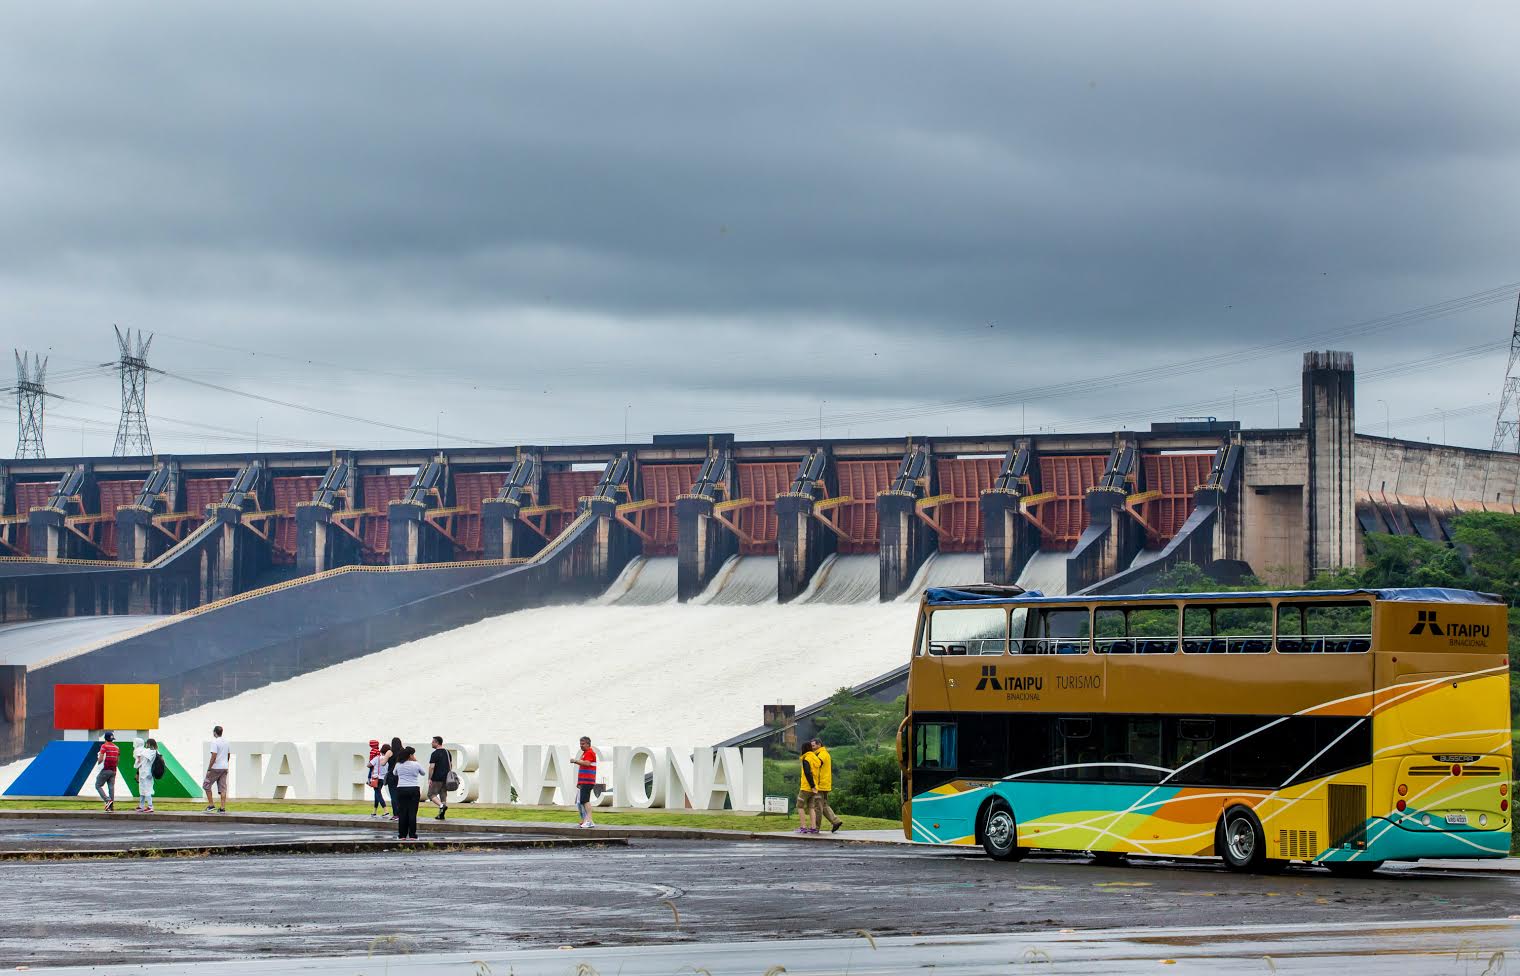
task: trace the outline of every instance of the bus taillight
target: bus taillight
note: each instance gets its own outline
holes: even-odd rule
[[[1406,796],[1408,792],[1408,787],[1404,784],[1399,784],[1397,788],[1397,794],[1401,797]]]
[[[1508,791],[1508,784],[1501,783],[1499,790],[1501,797],[1506,795]]]
[[[1396,803],[1396,810],[1399,812],[1403,812],[1406,808],[1406,801],[1400,798]]]
[[[1451,768],[1451,775],[1455,777],[1461,777],[1463,770],[1461,764],[1453,764]]]

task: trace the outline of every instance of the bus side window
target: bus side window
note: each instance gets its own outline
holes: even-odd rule
[[[1271,650],[1273,635],[1273,616],[1270,604],[1262,602],[1234,605],[1214,605],[1212,609],[1214,614],[1216,639],[1223,639],[1226,651],[1230,653],[1267,653]]]
[[[917,768],[930,769],[953,770],[957,768],[956,727],[954,723],[929,722],[916,724],[914,764]]]
[[[1002,607],[951,607],[935,610],[930,614],[926,629],[929,635],[929,653],[936,655],[1002,655],[1006,648],[1008,611]]]
[[[1304,614],[1306,634],[1315,635],[1324,641],[1325,651],[1332,653],[1364,653],[1371,650],[1372,634],[1372,608],[1370,603],[1356,602],[1342,604],[1316,603],[1306,606]]]
[[[1313,650],[1304,639],[1303,618],[1303,606],[1298,604],[1283,603],[1278,606],[1276,648],[1281,653],[1299,653]]]
[[[1212,609],[1206,605],[1186,606],[1183,616],[1183,640],[1182,645],[1184,653],[1222,653],[1225,649],[1224,641],[1214,641],[1214,623]]]
[[[1149,607],[1133,607],[1126,610],[1127,634],[1133,641],[1135,653],[1175,653],[1178,647],[1179,611],[1174,604]]]
[[[1099,608],[1095,613],[1095,652],[1100,653],[1134,653],[1134,642],[1128,638],[1125,612],[1120,609]]]

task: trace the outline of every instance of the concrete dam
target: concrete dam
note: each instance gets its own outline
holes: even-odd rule
[[[1452,517],[1464,511],[1516,512],[1517,455],[1356,434],[1352,356],[1314,351],[1304,356],[1301,423],[1291,428],[1251,429],[1215,420],[1153,423],[1148,431],[747,442],[722,434],[656,436],[654,443],[26,460],[0,464],[0,762],[27,754],[51,737],[53,684],[156,680],[167,716],[281,685],[457,631],[482,653],[510,659],[491,633],[566,634],[564,614],[607,614],[647,633],[693,627],[684,655],[698,672],[770,634],[813,633],[806,650],[818,654],[852,641],[862,646],[835,655],[822,687],[774,688],[743,680],[731,688],[758,721],[759,702],[830,691],[905,663],[911,637],[912,603],[926,586],[982,580],[1056,593],[1141,591],[1177,562],[1193,562],[1225,577],[1249,570],[1277,584],[1295,584],[1316,571],[1356,564],[1364,532],[1394,532],[1446,540]],[[726,634],[722,613],[787,609],[786,619],[753,613]],[[530,676],[532,655],[500,668]]]

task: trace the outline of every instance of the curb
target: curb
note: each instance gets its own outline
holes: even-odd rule
[[[590,831],[572,825],[492,820],[427,820],[420,823],[430,833],[442,832],[489,833],[542,836],[583,840],[599,838],[618,839],[749,841],[758,840],[804,843],[824,842],[852,845],[905,846],[903,841],[842,837],[833,835],[801,836],[784,832],[766,832],[661,826],[597,826]],[[216,821],[260,825],[293,825],[394,830],[392,821],[358,815],[335,815],[250,812],[244,813],[212,814],[174,811],[152,813],[150,822],[172,822],[203,823]],[[146,816],[126,812],[109,814],[94,810],[40,810],[0,810],[0,820],[57,819],[99,820],[118,819],[128,823],[142,822]]]
[[[398,840],[378,840],[262,842],[200,845],[167,845],[137,848],[55,849],[0,849],[0,861],[59,861],[85,859],[112,859],[291,854],[357,854],[398,851],[407,852],[430,852],[626,846],[628,841],[618,838],[569,838],[523,839],[483,839],[452,841],[424,841],[405,843]]]

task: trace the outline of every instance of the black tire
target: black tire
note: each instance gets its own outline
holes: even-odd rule
[[[1104,851],[1093,851],[1089,853],[1094,863],[1101,866],[1112,867],[1125,866],[1128,862],[1128,854],[1122,852]]]
[[[1218,829],[1217,850],[1230,870],[1238,872],[1265,873],[1278,873],[1286,866],[1286,862],[1267,859],[1265,835],[1259,820],[1249,808],[1242,806],[1228,808],[1221,819]]]
[[[1383,865],[1384,861],[1338,861],[1336,862],[1325,862],[1323,866],[1333,875],[1340,877],[1357,878],[1369,877]]]
[[[1017,846],[1017,823],[1010,807],[1000,799],[996,799],[984,806],[979,819],[977,835],[987,855],[996,860],[1013,861],[1022,859],[1027,851]]]

